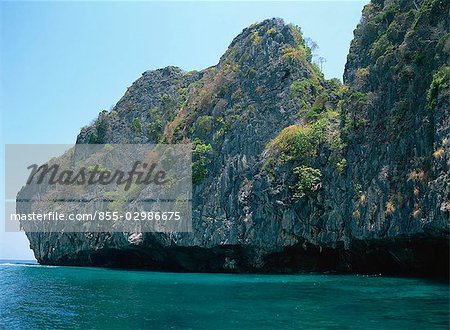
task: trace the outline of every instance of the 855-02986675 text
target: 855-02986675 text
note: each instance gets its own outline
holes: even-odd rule
[[[111,211],[96,211],[92,213],[65,213],[54,211],[56,212],[38,213],[34,212],[30,213],[16,213],[10,214],[10,220],[13,221],[116,221],[120,220],[135,221],[179,221],[183,218],[181,212],[177,211],[154,211],[146,212],[132,211],[121,213],[123,212]]]

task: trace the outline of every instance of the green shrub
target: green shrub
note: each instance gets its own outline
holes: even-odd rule
[[[323,74],[320,68],[316,63],[313,63],[311,64],[314,72],[320,76],[324,77],[323,76]]]
[[[349,102],[350,106],[352,104],[357,107],[360,108],[368,104],[368,99],[367,94],[366,94],[362,92],[352,92],[349,96]]]
[[[103,118],[101,118],[101,119],[97,121],[96,128],[98,138],[98,142],[97,143],[101,144],[105,143],[107,128],[107,124],[105,119]]]
[[[344,158],[343,158],[338,162],[337,161],[336,166],[337,170],[341,173],[344,173],[347,165],[347,160]]]
[[[320,181],[321,175],[321,171],[317,169],[302,165],[293,169],[294,173],[297,177],[297,181],[293,188],[294,193],[292,198],[297,199],[303,198],[306,194],[315,190]]]
[[[304,162],[315,156],[317,146],[325,140],[325,129],[328,122],[326,119],[321,119],[313,123],[302,126],[293,125],[285,128],[280,133],[275,139],[268,144],[267,148],[270,154],[274,155],[277,160],[278,166],[290,161]]]
[[[211,159],[207,156],[212,152],[212,148],[210,144],[206,144],[198,138],[192,142],[193,149],[193,153],[192,176],[192,181],[194,185],[198,185],[201,183],[207,178],[209,173],[207,167],[211,163]]]
[[[160,141],[162,135],[163,127],[163,121],[161,112],[159,108],[158,107],[154,107],[148,110],[148,111],[146,123],[144,125],[147,137],[151,140],[151,141],[156,142]]]
[[[211,133],[213,131],[214,121],[214,117],[212,116],[202,116],[198,118],[196,122],[196,126],[197,130],[196,130],[199,134],[204,135]]]
[[[392,44],[388,39],[386,34],[384,34],[376,40],[373,44],[370,50],[370,54],[373,59],[376,59],[387,52],[393,49],[393,45]]]
[[[159,119],[157,119],[152,122],[145,124],[146,129],[148,138],[155,142],[159,141],[162,135],[162,131],[163,125],[162,121]]]
[[[312,108],[308,111],[306,112],[305,117],[309,119],[311,119],[316,118],[320,116],[317,112],[317,111],[317,110],[313,108],[315,107]]]
[[[111,172],[102,164],[98,164],[96,165],[91,165],[86,168],[87,171],[89,172],[93,172],[93,171],[101,173],[102,172]]]
[[[88,140],[88,144],[96,144],[100,143],[98,141],[98,137],[96,133],[94,132],[92,133],[91,133]]]
[[[431,110],[437,106],[438,102],[438,97],[439,93],[443,90],[447,90],[450,86],[450,67],[448,66],[443,68],[433,75],[433,79],[427,93],[427,108]]]
[[[291,47],[283,48],[282,51],[282,58],[285,59],[294,59],[298,60],[307,59],[308,55],[304,47],[299,47]]]
[[[148,112],[147,117],[152,120],[156,119],[160,119],[161,117],[161,112],[159,108],[157,107],[153,107],[148,110]]]
[[[297,80],[293,82],[292,81],[291,87],[290,85],[291,95],[295,96],[299,96],[305,93],[307,87],[306,85],[306,81],[304,80]]]
[[[259,45],[261,42],[261,36],[260,38],[259,34],[257,30],[255,30],[250,37],[251,41],[252,41],[253,45]]]
[[[301,126],[294,125],[284,128],[274,140],[270,142],[266,148],[266,152],[267,160],[263,167],[268,174],[270,179],[275,179],[277,170],[286,164],[293,167],[293,172],[296,177],[295,183],[291,188],[293,191],[293,198],[298,199],[303,197],[309,192],[315,190],[320,181],[321,171],[313,167],[314,160],[317,155],[319,146],[326,140],[326,129],[330,121],[326,118],[322,118],[311,123]]]
[[[402,129],[402,127],[404,123],[404,118],[408,110],[408,104],[404,101],[397,101],[393,106],[393,117],[394,121],[397,126],[398,129]]]
[[[135,118],[132,123],[131,126],[131,130],[134,132],[141,132],[142,128],[142,126],[138,118]]]
[[[306,94],[317,94],[323,89],[317,77],[312,77],[307,79],[297,80],[292,83],[290,87],[291,97],[301,97],[305,95]]]
[[[290,25],[292,24],[288,25],[293,37],[296,44],[300,46],[305,46],[304,40],[303,38],[303,34],[300,27],[296,25]]]
[[[91,133],[88,140],[88,144],[103,144],[106,142],[107,124],[106,117],[107,119],[107,112],[108,111],[104,110],[100,112],[99,117],[96,121],[95,124],[95,131]]]

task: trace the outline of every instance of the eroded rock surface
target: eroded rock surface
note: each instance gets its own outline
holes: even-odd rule
[[[234,39],[217,65],[199,72],[185,72],[175,66],[146,72],[133,84],[110,112],[102,112],[94,124],[82,129],[76,143],[172,143],[193,142],[194,147],[211,145],[209,152],[194,151],[193,233],[77,233],[55,234],[26,233],[38,261],[43,264],[92,265],[185,271],[258,272],[338,271],[448,276],[450,189],[449,165],[450,132],[449,93],[449,2],[444,0],[377,1],[365,6],[362,20],[356,29],[344,75],[344,86],[336,80],[326,80],[311,60],[311,52],[299,29],[278,19],[272,19],[250,26]]]

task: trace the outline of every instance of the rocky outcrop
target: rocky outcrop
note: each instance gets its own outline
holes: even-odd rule
[[[338,271],[448,276],[448,232],[450,205],[449,148],[449,66],[448,1],[422,1],[374,1],[365,7],[362,21],[355,31],[342,85],[336,80],[327,81],[311,60],[311,51],[297,28],[276,18],[245,28],[233,41],[217,65],[199,72],[186,72],[174,67],[146,72],[134,83],[110,112],[102,112],[94,124],[82,129],[76,143],[168,143],[193,142],[193,233],[144,233],[137,241],[129,238],[135,233],[26,233],[38,262],[46,264],[91,265],[186,271],[255,272]]]
[[[345,70],[344,81],[350,88],[349,104],[345,106],[342,114],[344,139],[348,141],[347,156],[349,167],[347,173],[347,191],[353,191],[346,203],[348,209],[346,214],[353,237],[360,239],[382,239],[423,237],[430,240],[431,247],[439,240],[448,244],[450,185],[449,168],[450,164],[449,149],[450,126],[449,89],[449,53],[450,49],[449,28],[449,1],[375,1],[365,7],[362,21],[355,33]],[[441,262],[443,271],[448,273],[448,247],[434,252],[443,257],[435,263]],[[395,255],[402,263],[404,257]],[[436,258],[430,254],[424,258]]]

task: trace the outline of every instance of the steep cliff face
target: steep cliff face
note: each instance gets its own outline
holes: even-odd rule
[[[346,188],[349,194],[345,204],[348,209],[344,214],[354,239],[381,239],[388,243],[390,237],[398,241],[420,240],[420,249],[411,244],[411,248],[388,250],[398,261],[401,266],[413,265],[419,268],[424,267],[426,258],[431,258],[427,268],[432,271],[434,264],[442,263],[442,269],[448,272],[448,238],[450,189],[449,126],[449,52],[450,48],[449,29],[449,2],[438,1],[374,1],[364,8],[362,20],[355,32],[344,74],[344,81],[350,88],[342,115],[343,124],[342,131],[343,139],[348,142],[347,155],[348,166]],[[428,240],[428,249],[424,246]]]
[[[79,233],[53,234],[27,233],[37,259],[45,264],[95,265],[191,271],[277,272],[330,270],[444,275],[448,270],[448,232],[450,204],[449,151],[449,66],[448,1],[409,2],[376,1],[365,7],[361,24],[356,28],[345,72],[345,87],[335,80],[327,81],[311,61],[311,52],[298,29],[275,18],[249,27],[236,37],[217,65],[199,72],[186,72],[174,67],[144,73],[128,90],[111,112],[102,112],[96,122],[81,131],[76,143],[193,143],[193,233],[145,233],[141,241],[130,243],[130,233]]]
[[[447,235],[449,212],[449,194],[450,184],[448,172],[449,166],[449,91],[448,87],[449,67],[449,5],[447,1],[425,1],[421,3],[408,1],[390,2],[372,2],[364,9],[363,21],[356,30],[344,76],[346,84],[350,85],[350,100],[356,100],[344,107],[344,135],[349,142],[347,155],[349,181],[355,191],[350,207],[348,218],[353,217],[352,233],[359,238],[394,237],[418,232]]]

